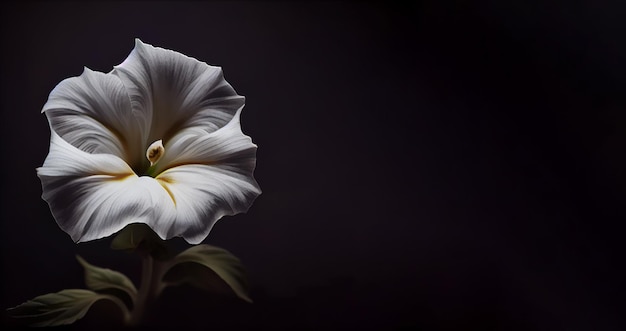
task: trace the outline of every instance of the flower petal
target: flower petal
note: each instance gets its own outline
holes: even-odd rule
[[[226,215],[232,215],[247,211],[255,199],[261,192],[257,183],[251,176],[244,175],[228,164],[220,165],[196,165],[184,165],[169,169],[159,175],[156,179],[164,185],[170,193],[176,204],[176,221],[167,233],[167,237],[181,236],[191,244],[198,244],[204,240],[217,220]]]
[[[133,117],[130,98],[118,76],[98,72],[85,68],[81,76],[65,79],[54,88],[42,110],[47,116],[52,130],[72,145],[88,153],[106,153],[115,155],[126,160],[132,165],[141,162],[142,149],[138,121]]]
[[[253,144],[250,137],[245,135],[241,130],[240,120],[241,108],[229,123],[220,129],[211,133],[207,133],[197,128],[189,128],[178,133],[169,140],[165,147],[165,153],[156,166],[156,174],[167,169],[186,164],[197,164],[230,166],[232,170],[241,174],[252,177],[256,162],[256,152],[257,146]]]
[[[222,69],[205,63],[177,52],[145,44],[136,38],[135,48],[124,62],[114,68],[113,73],[121,78],[130,95],[134,111],[141,115],[145,147],[154,141],[161,139],[166,141],[177,132],[183,129],[195,126],[209,132],[215,131],[230,121],[236,112],[244,103],[244,97],[238,95],[229,83],[224,80]]]
[[[181,236],[194,245],[205,239],[215,222],[223,216],[246,212],[261,191],[253,175],[256,164],[256,145],[252,143],[251,138],[243,134],[240,123],[241,108],[229,123],[218,130],[210,133],[197,128],[189,128],[175,135],[165,147],[164,157],[157,163],[156,173],[160,173],[156,178],[169,192],[176,204],[177,218],[174,226],[168,233],[168,237]]]
[[[42,167],[38,168],[37,172],[42,182],[43,193],[42,198],[49,203],[51,211],[59,226],[77,242],[89,241],[109,236],[131,223],[139,222],[148,224],[155,232],[165,239],[165,234],[175,220],[174,204],[167,192],[155,179],[148,177],[137,177],[129,166],[119,157],[109,154],[90,154],[71,145],[52,130],[51,137],[50,152]]]

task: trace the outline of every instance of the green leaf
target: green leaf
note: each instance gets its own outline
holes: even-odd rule
[[[96,291],[100,291],[110,289],[118,289],[127,293],[134,302],[137,296],[137,290],[131,280],[123,274],[119,272],[106,268],[101,268],[90,264],[79,256],[76,256],[78,260],[85,270],[85,281],[88,288]]]
[[[164,259],[169,257],[169,251],[166,242],[159,237],[148,225],[141,223],[133,223],[128,225],[117,233],[111,243],[111,248],[117,250],[126,250],[146,252],[158,259]]]
[[[7,310],[9,316],[20,319],[30,326],[42,327],[47,326],[56,326],[70,324],[83,317],[94,303],[101,299],[110,299],[119,305],[123,305],[118,299],[107,295],[99,294],[90,290],[78,289],[68,289],[55,293],[47,294],[40,296]],[[124,310],[126,307],[119,306]]]
[[[163,280],[167,285],[177,285],[185,283],[198,287],[206,289],[218,289],[220,284],[211,276],[201,269],[196,268],[199,266],[210,269],[240,298],[246,301],[252,302],[248,295],[248,284],[245,270],[239,259],[224,249],[204,244],[189,248],[177,255],[169,265],[167,270],[164,275]]]

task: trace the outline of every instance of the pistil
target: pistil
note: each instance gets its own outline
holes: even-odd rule
[[[152,177],[154,177],[154,171],[156,167],[156,163],[161,159],[165,152],[164,146],[163,145],[162,140],[157,140],[151,144],[148,148],[146,152],[146,157],[150,162],[150,166],[147,171],[147,174]]]

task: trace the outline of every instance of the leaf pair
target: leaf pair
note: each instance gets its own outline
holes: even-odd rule
[[[123,296],[128,295],[135,309],[139,298],[139,292],[130,279],[120,272],[91,265],[78,255],[78,260],[84,268],[86,286],[90,289],[66,289],[59,292],[42,295],[8,310],[9,315],[19,319],[31,326],[53,326],[70,324],[83,317],[95,302],[102,299],[109,299],[118,305],[124,314],[124,321],[129,322],[133,313],[123,301]],[[158,281],[156,297],[165,287],[186,284],[214,292],[219,292],[224,282],[236,296],[248,302],[252,302],[248,294],[248,285],[243,266],[238,259],[226,250],[205,244],[194,246],[167,260],[161,261],[156,281]],[[145,243],[144,238],[138,241],[135,233],[130,232],[126,239],[131,243]],[[141,245],[133,247],[128,245],[123,249],[134,249]]]

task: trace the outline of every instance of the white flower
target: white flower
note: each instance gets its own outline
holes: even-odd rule
[[[194,245],[205,239],[215,222],[223,216],[246,212],[261,191],[253,176],[256,160],[256,146],[240,129],[240,115],[245,100],[224,80],[222,70],[179,53],[145,44],[137,39],[133,50],[125,61],[106,74],[85,68],[81,76],[65,79],[54,88],[42,110],[47,116],[51,131],[50,151],[43,165],[36,170],[44,188],[42,198],[47,201],[58,224],[76,242],[90,241],[112,235],[131,223],[146,223],[163,239],[180,236]]]

